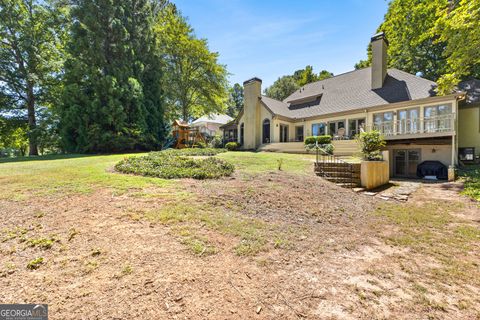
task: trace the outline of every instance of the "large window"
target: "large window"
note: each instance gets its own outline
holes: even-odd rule
[[[343,129],[343,131],[341,130],[340,133],[343,132],[343,135],[345,135],[345,121],[343,120],[339,120],[341,121],[333,121],[328,123],[329,127],[329,135],[333,136],[337,136],[339,134],[339,129],[342,129]]]
[[[386,135],[390,135],[393,134],[393,112],[388,111],[390,112],[377,113],[373,115],[374,128],[379,131]]]
[[[419,133],[420,129],[419,108],[412,108],[410,109],[399,110],[397,113],[397,134],[410,134]]]
[[[324,123],[316,123],[312,124],[312,135],[315,136],[325,135],[326,133],[326,124]]]
[[[452,126],[453,121],[452,108],[451,104],[442,104],[444,105],[428,106],[424,108],[424,126],[425,132],[436,132],[449,131],[452,129],[453,125]]]
[[[362,119],[352,119],[348,120],[349,128],[348,134],[350,138],[354,138],[355,136],[363,131],[365,131],[365,118],[360,118]]]

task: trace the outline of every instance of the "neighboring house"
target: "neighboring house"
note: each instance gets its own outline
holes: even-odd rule
[[[435,96],[436,83],[396,69],[387,69],[387,51],[388,41],[382,32],[372,37],[372,66],[338,75],[328,79],[308,84],[299,89],[281,102],[261,95],[261,79],[253,78],[244,82],[244,108],[233,122],[227,124],[236,131],[237,141],[242,144],[244,149],[260,149],[293,150],[295,145],[298,150],[303,149],[303,141],[306,136],[327,134],[333,136],[337,154],[350,155],[358,151],[358,144],[353,139],[359,132],[374,129],[381,131],[385,137],[391,166],[390,171],[392,176],[405,177],[415,177],[418,163],[427,160],[437,160],[448,166],[456,164],[459,141],[458,128],[459,101],[465,99],[465,92],[458,92],[444,96]],[[465,126],[472,121],[472,130],[478,130],[478,114],[475,119],[463,119],[460,126]],[[471,133],[469,128],[466,132],[460,131],[462,135],[460,145],[469,145],[467,136]]]
[[[226,124],[234,119],[229,116],[224,114],[214,114],[210,115],[203,116],[192,122],[191,127],[198,128],[201,134],[208,138],[209,138],[221,133],[220,127],[225,124]]]
[[[223,132],[223,139],[224,143],[233,142],[238,142],[242,144],[243,144],[243,140],[238,139],[240,133],[243,138],[243,126],[240,128],[238,128],[238,115],[235,119],[228,123],[222,126],[221,127],[221,128]]]

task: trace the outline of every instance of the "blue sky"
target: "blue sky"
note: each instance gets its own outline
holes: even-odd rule
[[[382,20],[388,5],[387,0],[313,0],[293,1],[279,0],[275,1],[265,0],[173,0],[184,16],[187,16],[198,37],[208,39],[210,49],[220,53],[220,63],[227,65],[231,83],[240,83],[256,75],[263,80],[263,88],[270,85],[280,76],[290,74],[311,64],[316,72],[325,69],[337,74],[352,70],[355,63],[366,58],[366,46]]]

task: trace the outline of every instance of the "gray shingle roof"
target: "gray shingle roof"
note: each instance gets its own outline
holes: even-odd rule
[[[365,68],[346,73],[324,80],[308,84],[293,93],[282,102],[263,96],[260,100],[275,114],[294,119],[305,118],[340,112],[358,110],[390,103],[421,99],[435,96],[436,83],[432,81],[412,75],[397,69],[388,69],[386,78],[383,88],[371,90],[371,68]],[[294,102],[311,96],[312,101],[298,103]]]
[[[192,124],[194,124],[202,122],[208,122],[221,124],[225,124],[233,120],[233,118],[227,115],[223,114],[211,114],[209,115],[205,115],[192,122]]]

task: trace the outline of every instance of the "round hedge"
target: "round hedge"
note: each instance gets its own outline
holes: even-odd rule
[[[227,161],[213,157],[198,159],[177,154],[170,152],[154,152],[142,157],[132,157],[123,159],[114,166],[116,170],[123,173],[133,174],[156,177],[167,179],[185,178],[204,179],[217,179],[224,176],[230,176],[234,170],[234,166]]]

